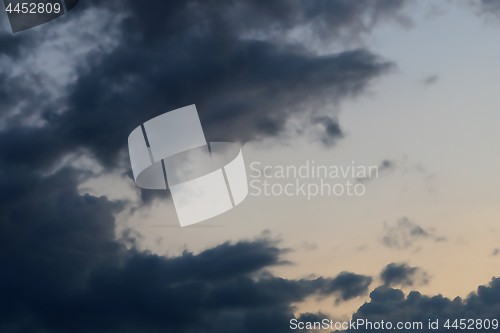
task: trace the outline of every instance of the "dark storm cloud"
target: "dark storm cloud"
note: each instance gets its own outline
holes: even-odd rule
[[[228,44],[215,40],[211,44],[203,39],[190,44],[191,49],[180,49],[166,43],[160,47],[173,50],[163,55],[153,50],[141,53],[134,44],[117,50],[115,57],[111,56],[104,60],[90,72],[82,75],[74,87],[70,99],[70,108],[62,117],[54,119],[54,123],[69,140],[89,148],[100,158],[106,160],[114,156],[124,145],[124,138],[139,124],[163,112],[190,104],[196,104],[208,140],[246,141],[266,136],[274,136],[282,132],[288,119],[294,114],[310,109],[320,108],[323,102],[336,100],[342,96],[358,94],[371,79],[386,71],[390,65],[381,62],[374,56],[366,51],[358,50],[335,55],[318,57],[309,54],[275,46],[264,41],[237,41]],[[325,130],[329,136],[340,136],[340,129],[328,123]],[[146,64],[155,64],[159,66],[150,68]],[[173,59],[169,63],[164,59]]]
[[[371,300],[360,307],[357,312],[353,315],[353,320],[364,319],[373,322],[381,320],[393,322],[393,330],[376,330],[379,331],[393,331],[397,322],[423,322],[423,330],[420,332],[449,332],[450,330],[443,327],[444,323],[449,319],[451,325],[455,319],[490,319],[498,319],[500,315],[500,278],[493,278],[489,285],[485,286],[479,286],[476,292],[472,293],[465,299],[458,297],[452,300],[442,296],[442,295],[430,296],[423,295],[417,291],[413,291],[406,296],[401,290],[382,287],[375,289],[370,295]],[[438,330],[429,330],[427,325],[429,319],[434,321],[438,318],[440,326]],[[372,332],[373,330],[361,328],[356,332]],[[486,332],[489,330],[474,330],[475,331]]]
[[[188,332],[285,332],[294,313],[293,304],[311,296],[334,297],[337,303],[367,294],[372,278],[367,276],[344,272],[333,278],[324,278],[293,280],[258,273],[273,266],[288,263],[279,257],[289,250],[278,248],[275,242],[263,239],[232,244],[226,243],[204,251],[197,255],[186,251],[179,257],[165,257],[127,248],[123,243],[134,244],[134,233],[123,234],[123,242],[115,240],[115,213],[123,209],[124,202],[112,202],[105,198],[78,194],[77,187],[85,175],[69,168],[63,168],[49,176],[44,176],[32,169],[28,157],[6,160],[0,170],[0,295],[0,332],[32,331],[55,332],[152,332],[165,331]]]
[[[122,241],[115,241],[115,219],[113,214],[122,210],[124,203],[77,193],[77,186],[83,174],[68,168],[64,168],[49,176],[40,175],[23,162],[18,162],[15,168],[12,164],[0,169],[0,265],[2,273],[0,277],[0,332],[32,331],[55,332],[152,332],[165,331],[188,332],[285,332],[294,313],[293,304],[310,296],[333,297],[339,302],[365,295],[372,281],[371,277],[345,272],[336,277],[294,280],[258,273],[273,266],[288,263],[280,257],[289,250],[278,248],[275,243],[263,238],[252,242],[244,241],[234,244],[226,243],[204,251],[196,255],[187,251],[177,257],[165,257],[127,248]],[[129,244],[135,244],[133,233],[125,233],[122,239]]]
[[[331,111],[326,111],[325,106],[362,93],[373,80],[388,72],[393,65],[366,50],[359,49],[320,56],[308,49],[307,45],[289,41],[284,37],[292,28],[312,29],[319,38],[328,38],[340,34],[360,34],[370,31],[374,24],[383,19],[392,19],[400,15],[404,1],[278,1],[273,3],[220,1],[177,1],[148,3],[146,7],[135,1],[114,1],[81,3],[70,15],[81,15],[94,6],[112,9],[127,16],[120,24],[117,45],[111,52],[93,50],[79,66],[75,83],[69,86],[64,97],[67,107],[63,113],[57,107],[44,106],[42,119],[47,123],[54,140],[64,141],[59,145],[61,153],[86,148],[107,165],[114,165],[125,148],[129,132],[143,122],[167,111],[191,104],[197,104],[207,140],[227,140],[244,142],[283,134],[290,119],[299,116],[311,119],[302,123],[300,133],[317,123],[323,124],[324,135],[321,140],[329,145],[342,136],[342,130]],[[7,41],[4,51],[13,54],[21,40],[4,37]],[[30,30],[28,36],[43,41],[45,37]],[[9,78],[3,86],[11,85],[13,78]],[[253,35],[266,37],[257,39]]]
[[[280,257],[286,250],[276,247],[276,243],[263,239],[232,244],[226,243],[204,251],[197,255],[186,251],[180,257],[165,257],[126,248],[123,243],[115,241],[115,220],[112,214],[122,209],[120,202],[111,202],[104,197],[98,198],[88,195],[81,196],[76,192],[75,176],[71,169],[63,169],[48,178],[25,173],[25,168],[9,174],[1,173],[0,212],[1,223],[0,244],[0,260],[2,272],[0,276],[0,332],[24,331],[71,332],[156,332],[160,330],[183,332],[201,331],[206,332],[284,332],[288,322],[293,316],[293,303],[302,301],[309,296],[334,297],[338,300],[347,300],[366,294],[371,281],[370,277],[344,272],[333,278],[324,278],[295,280],[278,278],[269,273],[261,275],[256,274],[272,266],[286,264]],[[124,238],[134,237],[131,233]]]
[[[294,114],[310,107],[315,108],[327,99],[358,93],[369,80],[386,70],[389,65],[378,62],[369,52],[359,50],[330,56],[318,57],[277,48],[269,43],[252,41],[216,46],[202,40],[194,44],[192,50],[183,50],[190,55],[165,55],[137,52],[132,45],[124,50],[117,51],[116,58],[110,57],[91,72],[80,77],[70,98],[71,108],[60,117],[54,118],[53,123],[70,142],[90,148],[99,157],[104,160],[114,157],[124,145],[124,138],[139,124],[165,111],[193,103],[197,105],[206,136],[208,140],[246,141],[269,135],[277,135],[283,130],[287,120]],[[329,136],[340,136],[340,129],[331,130],[334,124],[327,124],[326,129]],[[156,62],[164,68],[144,68],[144,63],[149,64]],[[173,61],[174,68],[165,63],[165,58],[183,58]],[[113,80],[120,86],[113,89]],[[124,75],[131,78],[123,83]],[[127,56],[127,53],[138,53]]]
[[[384,286],[388,287],[392,287],[400,285],[403,286],[412,286],[415,284],[421,284],[419,285],[427,284],[429,280],[428,274],[417,267],[411,267],[404,263],[396,264],[398,263],[391,263],[384,268],[381,273],[380,277],[383,282]]]
[[[85,278],[86,271],[97,261],[114,261],[120,253],[120,245],[114,241],[114,220],[113,213],[120,211],[123,206],[123,202],[110,202],[105,197],[98,198],[87,195],[80,196],[76,190],[77,174],[69,169],[64,169],[49,177],[43,177],[29,172],[29,168],[20,166],[16,169],[1,169],[0,174],[0,213],[1,227],[0,240],[2,252],[0,256],[4,271],[1,275],[2,285],[12,292],[16,286],[27,288],[26,293],[30,291],[43,293],[46,287],[55,286],[62,291],[66,285],[76,284]],[[29,272],[37,272],[36,280]]]
[[[0,32],[0,55],[5,55],[11,57],[19,57],[22,47],[34,40],[26,36],[18,36],[8,32]]]
[[[116,15],[123,14],[127,17],[116,25],[115,49],[94,48],[77,65],[74,82],[62,90],[62,98],[54,100],[36,90],[41,80],[22,61],[27,61],[30,47],[52,41],[53,35],[44,35],[44,29],[37,28],[14,36],[2,34],[1,52],[27,71],[21,76],[0,70],[0,107],[8,128],[1,133],[0,159],[45,170],[69,153],[86,153],[94,156],[106,166],[124,165],[127,161],[126,144],[129,133],[141,123],[167,111],[193,103],[197,105],[207,139],[213,141],[223,140],[244,142],[283,134],[290,120],[301,116],[298,134],[320,125],[323,132],[319,139],[329,146],[344,135],[335,115],[325,110],[325,106],[362,93],[371,82],[389,71],[394,65],[363,49],[357,49],[334,54],[318,55],[305,45],[282,37],[294,28],[311,29],[321,40],[341,35],[358,36],[371,30],[376,23],[382,20],[400,19],[404,1],[318,1],[241,2],[227,1],[189,1],[151,2],[144,6],[135,1],[90,1],[80,4],[67,16],[78,22],[77,17],[95,8],[112,10]],[[143,190],[140,197],[146,203],[159,196],[168,195],[163,191]],[[37,113],[43,126],[26,127],[27,119]]]
[[[233,28],[231,30],[219,32],[226,34],[238,34],[242,32],[257,31],[278,32],[283,33],[289,29],[306,25],[312,27],[318,35],[322,33],[337,36],[342,33],[353,35],[369,32],[381,20],[394,20],[399,22],[410,19],[401,11],[408,1],[400,0],[360,0],[355,2],[343,0],[279,0],[271,2],[255,1],[232,1],[228,0],[214,1],[182,1],[158,2],[155,7],[141,6],[132,1],[110,1],[94,0],[84,3],[91,6],[108,7],[116,10],[124,8],[132,12],[135,23],[139,24],[142,31],[150,32],[162,28],[169,28],[169,31],[191,29],[197,30],[199,28],[193,25],[193,21],[203,21],[218,29]],[[151,39],[158,39],[154,34]]]
[[[414,243],[426,239],[438,242],[446,241],[446,237],[442,237],[435,236],[433,230],[426,230],[421,227],[404,216],[403,218],[399,219],[396,226],[384,226],[385,234],[381,240],[382,244],[388,247],[400,249],[406,249],[414,245]]]
[[[23,167],[30,168],[29,173],[39,169],[43,170],[51,166],[66,153],[70,149],[75,147],[55,136],[50,127],[32,128],[21,126],[12,126],[0,132],[0,166],[5,168],[12,167]]]
[[[331,286],[328,288],[327,293],[336,292],[340,292],[340,298],[335,299],[337,304],[341,301],[345,301],[362,295],[366,294],[369,287],[373,278],[362,275],[346,272],[342,272],[337,278],[333,280]]]
[[[10,111],[13,106],[21,100],[30,95],[30,91],[23,86],[19,84],[19,80],[14,80],[10,79],[8,75],[4,73],[0,72],[0,116],[3,116]]]

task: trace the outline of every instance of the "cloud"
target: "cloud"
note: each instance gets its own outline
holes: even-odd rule
[[[79,194],[77,189],[83,175],[81,171],[63,167],[47,177],[22,164],[15,167],[4,161],[5,168],[0,169],[0,228],[0,266],[2,270],[0,277],[0,332],[16,331],[75,332],[156,332],[160,330],[182,332],[286,332],[289,320],[294,316],[294,304],[311,296],[334,298],[337,304],[367,294],[372,281],[371,277],[343,271],[337,277],[319,277],[312,279],[285,279],[264,272],[275,266],[289,263],[281,258],[289,250],[280,248],[276,242],[263,238],[255,240],[221,244],[197,254],[186,251],[179,257],[160,256],[138,250],[134,247],[136,234],[127,232],[116,241],[114,214],[123,210],[126,202]]]
[[[305,242],[301,243],[300,248],[301,248],[307,251],[313,250],[317,250],[319,248],[318,244],[314,242],[310,243],[311,242],[303,241]]]
[[[373,278],[353,273],[346,272],[342,272],[334,279],[327,290],[328,294],[332,292],[339,292],[341,297],[336,299],[337,305],[341,301],[346,301],[362,295],[366,294],[369,287]]]
[[[396,162],[388,159],[384,159],[377,167],[377,173],[373,175],[378,178],[380,176],[393,171],[396,167]],[[355,180],[359,183],[365,183],[373,179],[375,179],[374,178],[367,178],[358,178]]]
[[[430,76],[429,76],[423,80],[423,84],[427,86],[434,84],[438,81],[439,77],[438,75],[432,75]]]
[[[288,322],[293,316],[293,304],[313,295],[324,297],[335,296],[337,303],[365,295],[372,281],[371,277],[345,272],[333,278],[299,279],[286,279],[259,273],[270,267],[288,263],[279,257],[288,250],[279,249],[271,240],[242,241],[235,244],[225,243],[195,255],[186,251],[179,257],[165,257],[126,248],[114,240],[114,219],[110,213],[119,207],[103,198],[75,195],[70,185],[64,190],[50,191],[50,185],[69,180],[64,172],[42,182],[20,202],[38,199],[39,205],[32,204],[29,211],[18,205],[1,210],[5,231],[0,237],[1,260],[3,272],[0,278],[0,290],[6,302],[1,303],[0,332],[14,327],[30,331],[124,332],[131,331],[156,332],[160,330],[186,332],[201,330],[205,332],[278,332],[285,331]]]
[[[356,3],[344,2],[276,1],[272,5],[256,1],[241,2],[223,1],[213,3],[193,0],[167,2],[157,1],[147,6],[139,6],[136,1],[84,1],[72,11],[72,15],[20,34],[12,35],[5,21],[0,36],[0,166],[5,169],[24,167],[33,172],[50,172],[68,155],[84,155],[92,157],[107,167],[129,168],[126,146],[128,133],[141,123],[167,111],[193,103],[197,104],[207,139],[214,141],[238,141],[243,142],[287,134],[289,123],[299,118],[300,127],[292,126],[291,136],[321,127],[320,142],[330,145],[342,137],[342,130],[330,105],[360,94],[376,79],[388,73],[395,65],[364,49],[353,49],[333,54],[318,55],[309,45],[284,37],[297,29],[310,29],[320,40],[334,40],[336,36],[360,36],[370,32],[379,21],[400,20],[405,1],[363,1]],[[149,204],[156,198],[169,196],[168,191],[153,191],[140,189],[141,204]],[[33,62],[33,54],[37,54],[37,61]],[[52,69],[53,58],[58,60]]]
[[[497,318],[500,311],[500,278],[493,278],[488,285],[479,286],[476,292],[472,293],[465,299],[458,297],[452,300],[441,295],[429,296],[423,295],[417,291],[413,291],[406,295],[401,290],[397,289],[387,288],[383,286],[375,289],[370,295],[370,301],[362,305],[352,317],[353,320],[362,319],[368,320],[372,322],[383,320],[386,322],[392,322],[394,328],[397,322],[423,322],[423,328],[422,332],[445,332],[449,330],[442,327],[448,319],[451,325],[455,319],[489,319],[490,321]],[[439,319],[439,330],[428,330],[428,319],[434,320]],[[372,330],[360,327],[357,332],[371,332]],[[379,330],[382,331],[391,331],[389,330]]]
[[[8,32],[0,32],[0,54],[12,57],[16,57],[20,55],[21,49],[23,46],[29,42],[33,42],[34,41],[25,35],[14,35]]]
[[[316,119],[315,118],[315,122],[324,126],[324,133],[321,140],[325,145],[329,146],[334,145],[336,141],[344,136],[338,122],[330,117],[324,116]]]
[[[492,254],[493,256],[497,256],[500,252],[500,249],[494,249],[493,253]]]
[[[391,263],[384,268],[380,274],[380,277],[383,282],[385,287],[392,287],[400,285],[403,286],[412,286],[415,284],[426,285],[429,281],[428,274],[424,271],[417,267],[411,267],[404,263],[396,264],[398,263]]]
[[[367,294],[372,281],[371,277],[343,271],[337,277],[319,277],[312,279],[285,279],[264,272],[270,268],[289,263],[281,258],[289,250],[279,248],[276,242],[263,238],[255,240],[221,244],[197,254],[186,251],[179,257],[160,256],[136,250],[133,232],[127,232],[117,240],[115,236],[115,214],[123,210],[126,202],[79,194],[77,188],[84,175],[81,171],[63,167],[48,177],[14,161],[3,161],[6,168],[0,168],[0,225],[2,229],[0,236],[0,291],[2,298],[0,305],[0,332],[14,331],[79,332],[156,332],[160,330],[182,332],[286,332],[290,318],[294,317],[294,304],[312,296],[324,298],[332,296],[337,304]]]
[[[173,47],[172,54],[161,55],[155,48],[141,53],[132,45],[125,46],[101,61],[94,69],[82,75],[71,89],[69,109],[59,117],[54,117],[52,122],[65,138],[76,147],[87,147],[106,163],[110,164],[124,146],[124,139],[137,125],[162,113],[189,104],[197,104],[207,141],[235,141],[244,142],[283,134],[290,120],[308,113],[317,113],[329,103],[335,103],[344,97],[358,95],[375,78],[387,72],[392,65],[364,50],[357,50],[319,57],[294,47],[279,47],[269,42],[235,40],[219,46],[219,40],[193,40],[189,49],[179,49],[166,43],[161,48]],[[326,138],[341,138],[340,128],[331,120],[324,125]],[[135,78],[124,85],[120,83],[123,75]],[[120,87],[116,89],[109,89],[114,80]],[[142,68],[144,63],[151,63],[152,69]],[[164,62],[167,57],[173,57],[172,62]]]
[[[317,127],[318,122],[323,125],[322,141],[329,144],[342,137],[342,130],[330,105],[337,105],[346,98],[360,94],[376,79],[387,73],[395,65],[364,49],[354,49],[334,54],[318,55],[305,44],[279,37],[298,29],[310,29],[317,38],[326,39],[338,35],[368,33],[380,20],[398,20],[405,1],[277,1],[271,5],[256,1],[241,2],[223,1],[214,3],[192,0],[165,3],[161,1],[145,6],[139,6],[136,1],[91,1],[82,3],[72,11],[73,22],[80,24],[79,17],[95,15],[93,9],[113,12],[116,20],[112,34],[103,32],[104,37],[112,39],[112,46],[97,45],[71,66],[74,77],[62,89],[63,96],[53,100],[45,98],[43,107],[28,108],[36,111],[42,126],[24,133],[18,148],[30,155],[34,149],[29,143],[34,135],[43,137],[36,148],[49,164],[64,154],[84,149],[109,167],[125,159],[126,139],[131,130],[141,123],[167,111],[190,104],[197,104],[207,139],[214,141],[223,140],[244,142],[279,135],[301,133]],[[0,52],[20,66],[29,61],[28,54],[18,51],[25,48],[51,43],[54,35],[44,35],[54,24],[47,24],[43,29],[28,31],[25,39],[1,34]],[[42,100],[36,94],[35,84],[27,79],[15,91],[27,90],[23,97],[13,102],[12,107]],[[8,90],[17,80],[10,76],[3,79],[1,94],[13,96]],[[16,126],[3,136],[24,130]],[[44,71],[38,71],[39,80],[44,80]],[[70,30],[77,28],[66,22]],[[64,48],[73,49],[69,42]],[[21,111],[16,117],[27,115]],[[26,68],[35,69],[31,63]]]
[[[277,243],[266,239],[221,244],[197,254],[186,251],[179,257],[160,256],[136,250],[133,232],[127,232],[117,240],[115,236],[115,214],[123,210],[127,202],[79,194],[77,185],[86,178],[83,172],[65,166],[47,176],[29,166],[40,162],[27,154],[21,158],[4,159],[0,173],[0,265],[2,272],[0,276],[0,332],[14,331],[79,332],[156,332],[160,330],[182,332],[285,332],[294,313],[293,304],[304,301],[308,296],[331,297],[338,303],[368,294],[372,277],[343,271],[337,277],[319,277],[312,279],[285,279],[263,272],[277,265],[288,264],[281,258],[288,250],[277,247]]]
[[[484,15],[493,16],[497,18],[500,18],[500,1],[498,0],[479,0],[472,3],[476,6],[480,15]]]
[[[380,172],[388,169],[393,169],[395,166],[395,162],[387,159],[386,159],[382,161],[378,168]]]
[[[424,229],[404,216],[403,218],[399,219],[396,226],[391,227],[384,225],[385,233],[381,240],[382,244],[388,247],[399,249],[406,249],[412,246],[416,242],[426,239],[432,240],[436,242],[441,242],[446,241],[446,238],[441,236],[435,236],[433,231]]]
[[[309,45],[308,40],[300,41],[291,36],[299,29],[310,31],[309,35],[323,41],[333,41],[342,36],[359,37],[368,33],[381,21],[402,21],[406,1],[278,1],[268,4],[258,1],[209,3],[197,0],[164,2],[160,0],[143,7],[135,1],[83,1],[68,16],[16,35],[0,31],[0,140],[0,164],[13,163],[46,172],[70,153],[93,157],[106,168],[129,168],[126,146],[128,134],[141,123],[165,112],[190,104],[197,104],[207,139],[211,141],[233,141],[246,142],[270,137],[300,135],[312,131],[321,131],[311,136],[330,146],[344,135],[337,120],[338,106],[344,99],[360,95],[377,79],[387,74],[396,65],[362,48],[346,49],[342,52],[319,54]],[[166,192],[141,190],[141,199],[147,204]],[[32,54],[37,54],[37,62],[33,61]]]

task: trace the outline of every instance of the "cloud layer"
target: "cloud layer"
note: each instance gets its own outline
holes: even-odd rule
[[[353,320],[360,318],[374,322],[382,320],[394,323],[410,321],[411,322],[422,322],[424,329],[419,331],[426,332],[447,332],[450,330],[443,327],[446,320],[450,320],[450,326],[455,319],[490,319],[488,320],[498,319],[500,315],[500,278],[493,278],[488,285],[479,286],[477,292],[471,293],[465,300],[458,297],[452,300],[440,295],[430,296],[422,295],[419,291],[414,291],[406,295],[400,290],[383,287],[376,288],[370,295],[370,301],[361,306],[353,316]],[[440,325],[438,330],[429,330],[427,325],[429,319],[433,321],[439,320]],[[372,330],[364,329],[360,329],[361,332],[371,332]],[[489,330],[474,330],[477,331],[485,332]]]

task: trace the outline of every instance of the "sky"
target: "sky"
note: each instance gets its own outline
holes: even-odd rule
[[[309,0],[245,1],[174,1],[82,0],[71,12],[45,24],[13,35],[5,12],[0,15],[0,332],[291,332],[290,320],[307,321],[365,319],[397,322],[457,319],[500,319],[500,169],[499,98],[500,74],[500,1]],[[143,190],[134,184],[127,147],[128,134],[140,124],[163,113],[195,103],[207,141],[232,141],[241,145],[250,184],[320,184],[320,178],[265,178],[261,170],[311,165],[332,167],[377,166],[377,178],[325,179],[332,184],[349,182],[364,189],[363,195],[257,195],[253,186],[246,200],[232,210],[197,225],[181,229],[169,191]]]

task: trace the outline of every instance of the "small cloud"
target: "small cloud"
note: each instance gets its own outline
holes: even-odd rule
[[[333,292],[337,293],[338,297],[335,302],[337,306],[341,301],[345,301],[361,296],[368,294],[368,289],[372,281],[372,277],[343,271],[337,277],[330,281],[328,285],[324,290],[325,293],[330,294]]]
[[[429,76],[423,80],[423,84],[427,86],[434,84],[438,81],[439,77],[438,75],[432,75],[430,76]]]
[[[368,245],[364,244],[365,245],[358,246],[356,249],[359,251],[363,251],[367,249],[368,249]]]
[[[388,227],[390,226],[385,225],[385,234],[381,240],[383,245],[393,248],[402,249],[406,249],[413,246],[415,242],[426,239],[432,240],[436,242],[441,242],[446,241],[446,237],[440,236],[434,236],[434,229],[425,229],[405,217],[399,219],[396,226]]]
[[[429,233],[419,226],[418,225],[414,225],[411,229],[410,231],[410,235],[415,236],[422,236],[426,237],[429,236]]]
[[[411,267],[405,263],[391,263],[384,268],[380,274],[380,277],[383,282],[385,287],[403,286],[424,285],[428,284],[430,278],[428,274],[424,271],[418,267]]]
[[[395,166],[395,162],[387,159],[386,159],[382,161],[378,168],[380,172],[381,171],[389,169],[393,169]]]
[[[319,277],[317,274],[311,273],[311,274],[306,275],[302,278],[309,280],[316,279]]]
[[[482,16],[499,19],[500,17],[500,1],[496,0],[481,0],[473,4],[476,6],[476,14]]]
[[[313,250],[319,249],[318,248],[318,244],[316,243],[310,243],[306,241],[304,241],[300,246],[300,248],[308,251]]]
[[[388,159],[384,159],[377,167],[377,171],[378,170],[377,174],[377,178],[381,175],[388,173],[392,171],[396,168],[396,162]],[[357,178],[357,182],[359,183],[366,182],[374,178]]]
[[[410,253],[414,254],[419,253],[422,249],[422,247],[420,246],[418,247]]]
[[[327,146],[333,146],[337,140],[343,137],[344,135],[337,120],[333,118],[326,116],[321,116],[323,117],[318,117],[313,120],[313,123],[321,125],[323,128],[321,138],[322,142]]]
[[[266,229],[262,231],[261,236],[261,237],[265,238],[270,236],[271,235],[271,231],[268,229]]]
[[[493,254],[491,255],[496,256],[500,253],[500,249],[496,248],[498,249],[494,249]]]

